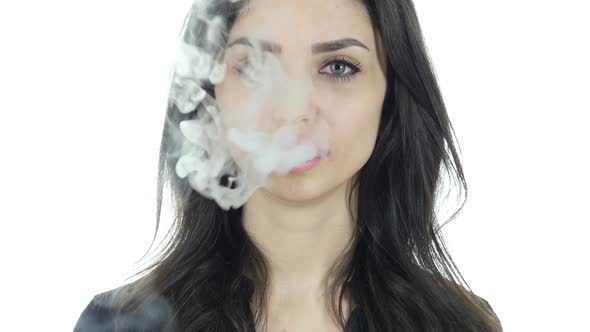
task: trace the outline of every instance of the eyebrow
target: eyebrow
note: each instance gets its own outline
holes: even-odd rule
[[[345,38],[341,39],[316,43],[312,45],[312,54],[332,52],[345,48],[354,46],[363,48],[370,52],[368,47],[358,40],[353,38]],[[280,54],[282,52],[282,48],[279,44],[265,40],[258,40],[263,50],[268,52]],[[227,45],[227,49],[235,45],[243,45],[247,46],[254,47],[250,42],[248,38],[245,37],[241,37],[236,39]]]

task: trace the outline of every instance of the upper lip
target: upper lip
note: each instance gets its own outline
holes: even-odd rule
[[[295,167],[296,168],[304,166],[308,163],[312,161],[317,158],[320,158],[321,160],[321,156],[319,155],[317,155],[312,158]]]
[[[317,158],[320,158],[321,160],[321,156],[319,154],[315,156],[309,160],[308,161],[308,162],[313,160]]]

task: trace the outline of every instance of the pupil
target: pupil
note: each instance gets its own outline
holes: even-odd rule
[[[344,66],[340,64],[334,64],[334,66],[333,64],[334,68],[336,68],[340,67],[342,70],[344,67]],[[340,70],[335,70],[336,72],[340,72]]]

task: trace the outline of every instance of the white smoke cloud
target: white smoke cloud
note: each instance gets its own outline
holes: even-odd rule
[[[196,0],[187,16],[182,32],[173,73],[170,94],[170,99],[182,114],[195,114],[191,119],[180,122],[179,131],[177,146],[181,154],[175,166],[176,175],[189,181],[190,186],[204,196],[215,200],[222,209],[237,208],[244,204],[256,189],[265,185],[270,173],[286,174],[293,168],[318,155],[326,157],[328,146],[328,126],[320,121],[312,127],[317,130],[306,136],[306,142],[301,144],[300,129],[295,121],[301,113],[307,111],[312,85],[311,81],[296,81],[289,78],[284,71],[278,58],[271,54],[263,52],[254,39],[250,41],[254,48],[247,66],[243,66],[241,84],[251,92],[240,104],[240,110],[220,110],[217,101],[202,88],[206,81],[214,85],[223,82],[228,69],[220,61],[227,35],[225,17],[208,15],[208,10],[215,0]],[[272,117],[273,128],[259,128],[257,120],[263,117]],[[271,100],[280,100],[280,106],[272,108],[272,112],[264,111],[262,105]],[[265,27],[272,26],[272,22],[266,22]],[[234,3],[239,1],[220,0]]]

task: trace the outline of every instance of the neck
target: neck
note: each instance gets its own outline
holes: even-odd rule
[[[292,203],[283,201],[262,188],[256,191],[245,205],[243,211],[244,228],[264,254],[269,264],[270,280],[270,302],[296,301],[309,304],[323,298],[332,267],[341,261],[354,232],[354,219],[348,209],[346,182],[329,193],[312,201]],[[352,202],[356,202],[354,195]]]

